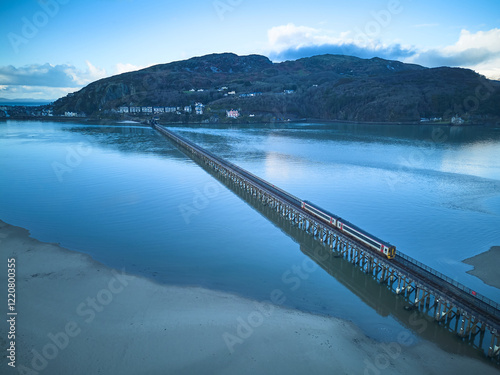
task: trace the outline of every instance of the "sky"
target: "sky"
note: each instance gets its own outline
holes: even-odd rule
[[[96,80],[129,71],[212,53],[232,52],[240,55],[261,54],[276,62],[328,53],[350,55],[365,58],[378,57],[423,65],[428,67],[453,66],[472,69],[489,78],[500,80],[500,0],[370,0],[313,0],[294,2],[287,0],[191,0],[170,1],[158,0],[0,0],[0,98],[53,100],[75,91]]]

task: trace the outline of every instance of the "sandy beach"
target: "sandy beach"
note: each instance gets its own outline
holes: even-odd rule
[[[463,262],[470,265],[475,267],[471,270],[466,272],[477,277],[481,280],[488,285],[493,286],[500,289],[500,246],[493,246],[487,251],[470,258],[464,260]]]
[[[279,374],[473,374],[499,374],[498,369],[480,361],[447,353],[428,342],[411,343],[408,332],[401,331],[397,342],[380,344],[367,337],[354,325],[342,320],[309,314],[279,306],[283,296],[277,291],[271,292],[269,301],[254,301],[230,294],[203,289],[160,285],[142,277],[128,275],[125,270],[113,270],[93,260],[89,256],[64,249],[55,244],[42,243],[30,237],[27,230],[0,222],[1,286],[6,291],[8,264],[15,263],[16,282],[15,325],[2,320],[0,343],[5,354],[14,340],[15,354],[15,368],[11,367],[12,360],[3,355],[0,364],[1,374]],[[7,311],[7,292],[2,294],[2,311]],[[7,336],[14,325],[15,339],[10,341]]]

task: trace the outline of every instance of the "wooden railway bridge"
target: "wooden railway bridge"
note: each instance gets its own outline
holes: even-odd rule
[[[308,233],[321,242],[335,254],[351,263],[398,295],[403,296],[410,304],[409,309],[418,309],[474,345],[475,339],[479,335],[479,346],[484,349],[486,355],[496,361],[500,361],[500,305],[433,269],[398,251],[395,259],[389,260],[382,254],[375,252],[356,239],[347,236],[336,228],[321,220],[301,208],[301,200],[243,169],[215,155],[160,125],[153,124],[152,127],[168,138],[189,156],[202,163],[220,177],[227,180],[279,214],[298,229]]]

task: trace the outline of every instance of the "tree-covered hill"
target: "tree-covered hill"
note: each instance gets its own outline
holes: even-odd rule
[[[197,120],[216,115],[223,116],[226,109],[238,109],[243,116],[251,115],[257,119],[268,118],[296,119],[305,118],[332,120],[391,122],[411,121],[416,122],[423,118],[442,118],[448,120],[455,115],[463,116],[469,122],[498,121],[500,117],[500,82],[489,80],[471,70],[445,67],[430,68],[377,58],[365,59],[341,55],[322,55],[274,64],[266,57],[257,55],[239,56],[229,53],[197,57],[187,60],[153,66],[148,68],[111,77],[94,82],[77,92],[54,102],[55,113],[82,112],[91,115],[113,112],[122,106],[170,106],[179,107],[190,106],[199,102],[205,105],[204,114]]]

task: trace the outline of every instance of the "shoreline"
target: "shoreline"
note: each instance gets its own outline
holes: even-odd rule
[[[186,122],[181,121],[175,122],[164,122],[160,121],[160,124],[191,125],[241,125],[264,124],[291,124],[296,123],[341,124],[364,125],[391,126],[399,125],[402,126],[437,126],[462,128],[479,127],[495,128],[499,126],[499,122],[479,123],[472,123],[457,125],[445,122],[424,122],[410,121],[406,122],[402,121],[391,122],[375,121],[364,121],[336,120],[309,118],[286,121],[253,121],[251,122],[225,121],[210,123],[205,123],[196,121]],[[131,121],[135,122],[139,125],[144,125],[149,126],[148,122],[153,118],[142,117],[138,118],[125,117],[118,119],[114,118],[72,117],[62,117],[54,116],[50,117],[44,116],[18,116],[16,117],[0,117],[0,122],[5,122],[9,120],[18,121],[34,121],[57,122],[81,122],[106,125],[113,124],[122,124],[127,121]]]
[[[445,352],[432,343],[423,341],[413,342],[406,330],[401,332],[397,342],[382,344],[364,335],[354,324],[340,319],[316,315],[282,307],[279,293],[270,294],[270,301],[255,301],[231,294],[197,287],[183,287],[160,284],[144,277],[127,274],[124,270],[114,270],[94,260],[90,256],[65,249],[56,244],[44,243],[30,237],[28,230],[6,224],[0,220],[1,261],[6,271],[8,259],[14,258],[16,266],[16,305],[17,319],[15,345],[16,369],[9,367],[5,355],[0,361],[2,373],[13,374],[22,369],[31,374],[117,374],[163,374],[167,373],[184,374],[210,373],[219,374],[302,374],[312,372],[318,374],[447,374],[452,369],[460,369],[467,373],[480,372],[485,375],[498,373],[496,368],[477,360]],[[8,348],[4,321],[1,331],[0,343],[3,350]],[[0,279],[3,286],[7,284],[7,272],[1,272]],[[6,292],[2,299],[4,307],[8,305]]]

